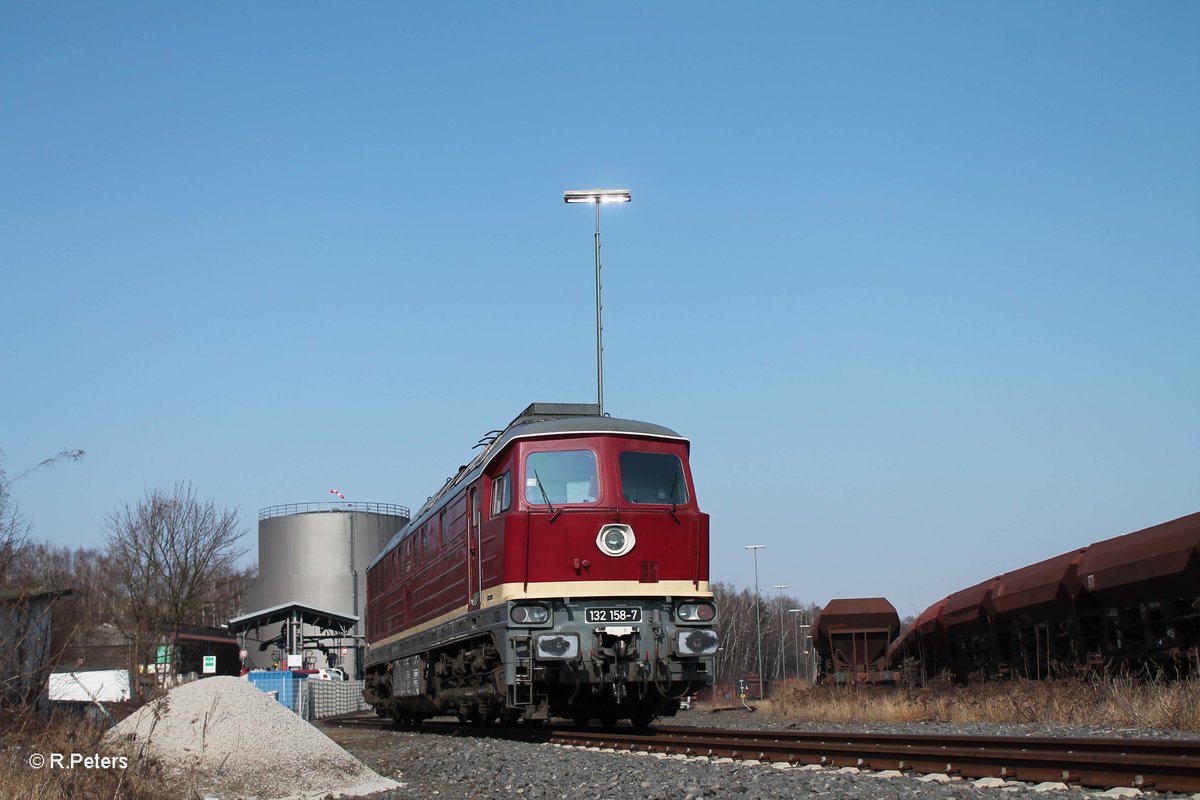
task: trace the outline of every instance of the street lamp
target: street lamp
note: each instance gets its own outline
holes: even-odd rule
[[[796,624],[796,651],[797,679],[803,679],[803,671],[800,656],[800,633],[799,616],[794,616],[794,621]],[[798,614],[803,614],[804,609],[798,608],[787,609],[789,614],[797,615]]]
[[[786,638],[784,624],[784,613],[783,590],[790,587],[787,585],[773,585],[773,588],[779,589],[780,643],[780,662],[782,669],[782,677],[786,679],[786,662],[785,646]]]
[[[764,549],[766,545],[758,544],[745,546],[745,548],[753,552],[754,559],[756,618],[757,648],[757,667],[760,702],[764,697],[763,686],[762,663],[761,606],[758,581],[757,558],[758,550]]]
[[[620,203],[631,202],[631,192],[627,189],[593,189],[591,190],[569,190],[564,192],[563,198],[565,203],[590,203],[595,205],[595,214],[596,218],[594,240],[595,263],[596,308],[597,364],[597,392],[599,413],[602,417],[604,413],[603,397],[602,340],[602,329],[600,233],[600,205],[606,203]]]
[[[804,624],[799,626],[800,630],[804,631],[804,642],[805,668],[811,683],[814,687],[817,682],[817,669],[815,649],[813,646],[810,624]]]

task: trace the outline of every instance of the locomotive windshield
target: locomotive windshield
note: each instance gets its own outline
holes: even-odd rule
[[[597,501],[598,491],[596,456],[591,450],[533,452],[526,458],[525,481],[525,498],[529,504],[550,505],[576,503],[593,503]]]
[[[627,502],[638,503],[677,504],[688,502],[688,495],[682,465],[678,456],[668,453],[638,452],[631,451],[620,453],[619,458],[623,497]]]

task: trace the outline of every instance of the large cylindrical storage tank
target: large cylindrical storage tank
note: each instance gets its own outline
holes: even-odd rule
[[[267,507],[259,511],[258,546],[259,578],[247,596],[247,610],[260,610],[295,601],[326,611],[359,616],[360,621],[354,633],[358,642],[365,629],[361,619],[366,607],[366,568],[398,530],[409,521],[409,508],[391,504],[342,502],[294,504]],[[359,648],[351,646],[349,656],[337,662],[353,677],[359,670]],[[248,659],[258,668],[271,668],[272,653],[249,648]],[[329,665],[316,652],[305,656],[317,659],[313,666],[322,667]],[[304,635],[316,635],[315,631],[304,630]]]

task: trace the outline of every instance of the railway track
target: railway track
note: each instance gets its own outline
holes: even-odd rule
[[[915,735],[712,729],[663,725],[640,732],[627,728],[480,728],[449,723],[427,722],[413,729],[448,735],[490,736],[571,746],[791,764],[876,771],[894,770],[907,774],[936,774],[975,779],[988,777],[1036,783],[1050,781],[1086,788],[1130,787],[1145,790],[1200,793],[1200,740],[1177,740]],[[390,722],[379,718],[345,717],[327,722],[385,728]]]

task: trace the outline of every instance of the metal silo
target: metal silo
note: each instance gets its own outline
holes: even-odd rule
[[[279,505],[260,509],[258,536],[259,578],[247,597],[247,608],[254,610],[265,609],[289,602],[298,602],[327,611],[358,616],[360,621],[354,633],[360,637],[364,630],[361,618],[366,607],[366,567],[381,551],[394,534],[409,521],[409,508],[391,504],[340,502]],[[357,648],[351,648],[350,656],[339,663],[353,676],[358,670]],[[260,667],[270,667],[271,653],[257,653],[251,648],[250,660]]]

